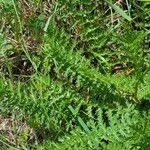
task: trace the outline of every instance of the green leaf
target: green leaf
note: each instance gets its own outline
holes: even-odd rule
[[[128,20],[128,21],[132,21],[132,18],[125,13],[122,9],[115,4],[111,4],[113,3],[107,1],[108,4],[120,15],[124,18]]]
[[[86,124],[84,122],[81,117],[78,117],[78,121],[84,130],[85,132],[89,133],[90,131]],[[70,111],[71,111],[74,116],[76,112],[74,109],[70,104],[68,107]]]

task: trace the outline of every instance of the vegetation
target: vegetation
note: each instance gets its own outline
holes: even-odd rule
[[[26,150],[30,149],[45,150],[97,150],[101,149],[108,150],[131,150],[148,150],[150,146],[150,42],[150,1],[108,0],[101,1],[95,0],[62,0],[58,1],[54,0],[34,0],[30,1],[24,0],[0,0],[0,101],[0,145],[1,149],[5,149]]]

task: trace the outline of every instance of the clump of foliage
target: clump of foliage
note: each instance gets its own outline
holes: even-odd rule
[[[87,0],[82,2],[77,0],[73,1],[64,0],[64,1],[18,1],[12,0],[10,1],[0,1],[0,22],[2,25],[0,29],[0,121],[0,141],[0,145],[5,149],[49,149],[75,149],[116,149],[147,149],[150,145],[149,137],[150,137],[149,117],[150,99],[150,76],[149,29],[148,19],[150,19],[149,12],[149,3],[140,1],[107,1]],[[9,135],[6,128],[2,127],[3,124],[10,124],[4,118],[11,118],[12,122],[9,126]],[[7,136],[12,135],[10,140]]]

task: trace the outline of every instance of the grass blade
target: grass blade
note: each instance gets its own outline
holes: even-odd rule
[[[108,4],[120,15],[124,18],[128,20],[128,21],[132,21],[132,18],[125,13],[120,7],[114,4],[112,4],[112,3],[107,1]]]
[[[77,117],[78,119],[79,124],[81,125],[85,132],[89,134],[91,132],[87,125],[85,124],[81,117]],[[97,150],[101,149],[97,143],[95,139],[92,140],[92,141],[96,150]],[[75,114],[75,112],[74,108],[70,105],[68,107],[73,114]]]

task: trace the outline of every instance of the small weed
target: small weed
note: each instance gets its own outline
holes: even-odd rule
[[[3,149],[37,149],[41,150],[50,149],[59,150],[72,149],[112,149],[146,149],[150,144],[149,138],[150,129],[149,124],[150,76],[150,51],[150,28],[149,24],[150,16],[149,2],[141,1],[117,0],[93,1],[87,0],[82,2],[77,0],[71,1],[66,0],[62,1],[36,0],[32,1],[22,0],[0,0],[0,101],[0,147]]]

